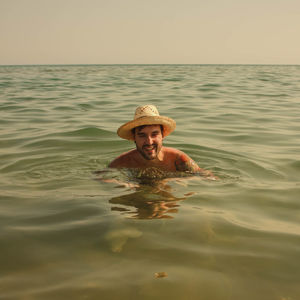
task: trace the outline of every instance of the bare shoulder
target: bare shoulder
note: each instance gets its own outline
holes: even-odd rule
[[[110,168],[125,168],[132,167],[132,166],[134,163],[136,154],[136,150],[134,149],[135,150],[131,150],[120,155],[111,162],[108,166]]]
[[[213,180],[217,180],[219,178],[215,176],[214,176],[212,172],[204,169],[200,168],[196,162],[184,152],[174,148],[165,148],[165,152],[170,160],[171,158],[174,162],[176,170],[179,171],[194,173],[198,173],[204,176]]]
[[[175,162],[176,169],[179,171],[185,171],[194,173],[202,171],[201,170],[201,169],[194,160],[185,153],[181,151],[178,151]]]
[[[202,169],[198,166],[196,162],[185,153],[184,152],[174,148],[165,147],[164,150],[165,153],[168,157],[170,159],[174,162],[175,168],[177,171],[192,172],[192,173],[201,172]]]
[[[175,148],[169,147],[163,147],[164,154],[165,153],[169,155],[171,154],[175,154],[175,155],[179,153],[183,153],[183,152]]]

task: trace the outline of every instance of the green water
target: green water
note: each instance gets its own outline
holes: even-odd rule
[[[300,298],[299,280],[300,276],[300,179],[300,66],[159,65],[91,66],[0,66],[0,265],[0,299],[132,299],[295,300]],[[107,164],[119,154],[132,148],[134,144],[119,138],[115,133],[118,127],[132,118],[136,107],[145,104],[155,104],[161,113],[177,121],[176,131],[165,139],[164,145],[177,148],[187,153],[203,168],[210,170],[220,178],[216,182],[201,177],[183,178],[165,183],[160,180],[142,183],[128,171],[107,170]],[[102,178],[113,178],[125,182],[124,186],[103,182]],[[164,272],[162,278],[154,274]],[[107,171],[96,175],[97,170]]]

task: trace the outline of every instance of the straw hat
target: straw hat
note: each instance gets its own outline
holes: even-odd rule
[[[117,133],[121,138],[129,140],[135,140],[131,130],[139,126],[146,125],[161,125],[164,127],[163,136],[165,137],[175,130],[176,122],[172,119],[165,116],[160,116],[157,108],[153,105],[143,105],[145,106],[140,106],[135,110],[134,120],[128,122],[121,126],[117,131]]]

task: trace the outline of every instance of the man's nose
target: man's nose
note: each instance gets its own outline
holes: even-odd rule
[[[153,140],[151,136],[150,135],[146,137],[146,143],[150,144],[151,145]]]

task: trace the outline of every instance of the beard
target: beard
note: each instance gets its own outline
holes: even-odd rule
[[[144,145],[141,147],[136,146],[138,151],[146,160],[152,160],[156,158],[160,150],[157,143],[156,145],[155,143],[151,145]]]

